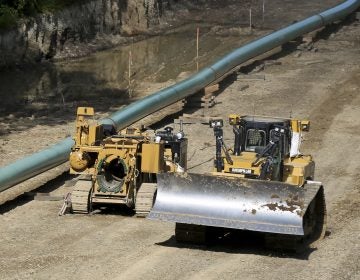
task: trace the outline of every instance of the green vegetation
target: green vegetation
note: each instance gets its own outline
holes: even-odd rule
[[[4,5],[0,5],[0,29],[2,29],[7,28],[12,26],[17,23],[16,22],[18,18],[18,14],[17,10],[11,7]]]
[[[72,4],[85,1],[83,0],[0,0],[0,29],[5,29],[14,26],[19,19],[25,17],[30,17],[35,15],[39,13],[48,12],[53,12],[61,9]]]

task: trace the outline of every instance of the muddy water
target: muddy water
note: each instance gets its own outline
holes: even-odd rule
[[[140,85],[170,82],[183,72],[195,72],[197,68],[196,51],[196,25],[188,25],[168,34],[149,38],[145,40],[110,50],[97,53],[85,58],[73,60],[68,60],[52,64],[44,64],[38,67],[13,70],[1,73],[0,78],[0,96],[1,100],[0,113],[0,118],[24,118],[53,117],[66,118],[67,114],[73,119],[74,107],[81,105],[90,105],[95,107],[97,111],[107,111],[114,105],[118,106],[132,102],[129,98],[129,60],[130,64],[131,81],[130,85],[131,93],[131,98],[138,98],[142,95],[152,93],[139,90]],[[199,68],[203,67],[234,48],[240,46],[261,33],[254,31],[250,34],[248,28],[212,26],[200,25],[199,50]]]

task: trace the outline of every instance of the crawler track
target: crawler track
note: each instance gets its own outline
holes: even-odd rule
[[[153,205],[155,192],[157,187],[156,183],[142,183],[142,184],[137,193],[135,206],[136,216],[139,217],[146,217],[150,211]]]
[[[71,198],[72,212],[78,214],[88,214],[90,209],[90,195],[92,186],[92,182],[91,180],[83,179],[79,179],[75,185],[73,190],[71,194]]]

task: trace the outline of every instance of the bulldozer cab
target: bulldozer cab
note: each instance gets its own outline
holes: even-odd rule
[[[305,125],[309,126],[309,122],[280,118],[260,116],[241,116],[233,114],[229,116],[229,123],[232,125],[234,134],[234,145],[232,149],[228,149],[223,139],[223,120],[211,120],[209,126],[213,128],[216,139],[216,155],[214,163],[215,173],[222,173],[222,175],[237,176],[254,179],[284,181],[284,161],[291,160],[291,152],[296,155],[299,155],[300,135],[301,131],[305,129]]]
[[[281,142],[280,149],[282,154],[286,155],[289,153],[291,136],[290,125],[290,121],[285,119],[272,118],[255,116],[246,116],[235,119],[230,115],[229,122],[233,125],[233,129],[235,136],[235,140],[233,154],[238,156],[242,151],[250,152],[261,153],[270,142],[279,141]]]

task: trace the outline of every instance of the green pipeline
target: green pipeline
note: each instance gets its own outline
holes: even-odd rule
[[[348,0],[338,5],[323,12],[305,19],[272,33],[234,50],[220,59],[209,67],[203,69],[194,75],[176,84],[157,92],[131,104],[113,114],[108,118],[101,120],[102,123],[114,125],[117,129],[121,129],[167,106],[195,93],[216,80],[237,66],[255,57],[273,49],[304,34],[308,33],[331,23],[342,19],[360,7],[360,0]],[[19,183],[67,161],[72,146],[74,142],[70,137],[45,150],[39,152],[19,160],[0,169],[0,192],[5,190]]]

